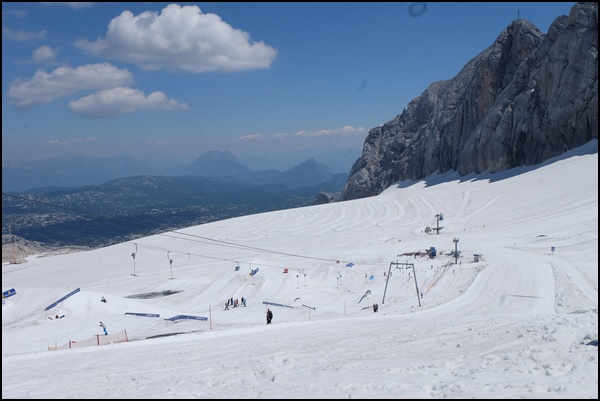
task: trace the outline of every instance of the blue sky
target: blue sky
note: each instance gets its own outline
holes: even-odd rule
[[[100,156],[125,154],[152,161],[188,163],[209,150],[229,150],[242,161],[253,159],[274,162],[273,168],[286,169],[312,156],[322,163],[348,167],[361,153],[367,131],[394,118],[433,82],[453,78],[468,61],[492,44],[502,30],[518,16],[530,20],[544,33],[556,17],[568,14],[573,3],[313,3],[25,3],[3,2],[2,67],[2,160],[29,160],[73,154]]]

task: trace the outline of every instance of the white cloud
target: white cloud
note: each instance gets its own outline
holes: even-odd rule
[[[274,134],[270,137],[279,140],[283,140],[289,137],[291,135],[284,133],[278,133]]]
[[[57,5],[66,6],[70,8],[77,9],[89,8],[90,7],[95,3],[93,2],[42,2],[42,4],[49,5]]]
[[[52,146],[65,146],[73,144],[90,143],[96,142],[98,138],[92,137],[89,137],[85,138],[80,138],[72,140],[64,140],[54,139],[46,141],[45,144]]]
[[[366,130],[361,127],[357,127],[345,126],[338,129],[329,130],[307,131],[303,130],[291,135],[298,137],[316,137],[320,138],[325,137],[349,137],[358,136],[362,137],[366,134]]]
[[[3,25],[2,29],[3,37],[14,40],[21,41],[26,41],[38,39],[44,39],[46,35],[46,30],[41,30],[36,32],[30,31],[21,30],[15,31]]]
[[[346,126],[336,129],[327,129],[312,131],[301,130],[292,134],[282,133],[278,133],[270,135],[258,134],[249,134],[238,137],[238,140],[243,141],[253,141],[273,139],[278,140],[285,140],[295,138],[349,138],[356,137],[363,138],[367,132],[366,128],[359,127]]]
[[[39,104],[47,103],[61,97],[70,95],[78,91],[100,89],[129,84],[132,80],[132,74],[126,69],[120,69],[108,63],[90,64],[74,68],[70,67],[58,67],[49,74],[40,68],[30,80],[16,80],[11,86],[7,95],[18,108],[27,108]]]
[[[243,141],[261,141],[267,139],[267,136],[266,136],[262,134],[246,134],[248,135],[244,135],[238,138],[238,140]]]
[[[80,115],[88,117],[109,117],[133,112],[142,110],[151,111],[160,111],[187,110],[188,105],[169,98],[163,93],[158,91],[152,93],[147,96],[142,91],[126,87],[115,87],[117,88],[106,89],[73,101],[69,103],[71,110]]]
[[[56,54],[56,52],[51,47],[44,45],[34,50],[32,58],[33,62],[37,63],[50,62],[54,61]]]
[[[252,42],[248,33],[233,28],[216,14],[203,14],[198,6],[180,6],[176,4],[170,4],[159,13],[147,11],[135,16],[129,11],[125,11],[111,21],[105,38],[92,42],[80,39],[75,45],[99,57],[105,57],[136,64],[147,70],[158,70],[163,69],[182,70],[197,73],[212,71],[241,71],[269,67],[277,55],[277,51],[262,42]]]
[[[3,9],[2,14],[3,19],[6,17],[13,17],[19,19],[20,19],[24,18],[28,16],[28,12],[21,10],[4,10]]]

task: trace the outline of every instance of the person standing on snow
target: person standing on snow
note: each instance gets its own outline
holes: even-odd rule
[[[272,320],[273,316],[273,314],[271,310],[269,309],[267,309],[266,317],[267,319],[267,324],[270,324]]]
[[[105,335],[108,335],[107,330],[105,326],[101,320],[99,323],[100,328],[101,326],[103,330]]]

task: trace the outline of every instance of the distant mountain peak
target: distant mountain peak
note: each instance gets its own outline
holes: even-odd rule
[[[206,152],[196,159],[190,166],[190,173],[194,175],[218,177],[221,176],[237,176],[249,172],[249,169],[238,161],[236,157],[228,151],[222,151],[217,150]]]
[[[318,162],[312,157],[307,160],[283,173],[284,179],[281,181],[285,183],[297,182],[295,183],[307,182],[305,183],[314,182],[324,182],[330,179],[334,174],[330,168],[323,164]]]
[[[204,153],[196,159],[193,163],[199,162],[215,161],[219,161],[224,160],[238,162],[238,159],[229,151],[214,150],[212,151],[208,151]]]

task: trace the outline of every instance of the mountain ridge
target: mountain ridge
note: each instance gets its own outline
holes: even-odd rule
[[[418,97],[412,100],[404,111],[389,122],[370,130],[364,143],[362,156],[352,166],[340,199],[347,200],[377,195],[398,180],[425,178],[433,173],[455,170],[464,175],[487,170],[500,171],[523,165],[533,165],[565,152],[598,137],[597,3],[577,3],[572,8],[569,15],[556,18],[545,36],[528,20],[515,20],[504,29],[494,43],[475,57],[452,79],[433,83]]]
[[[252,170],[242,164],[230,151],[207,151],[188,165],[183,165],[176,167],[149,163],[128,156],[92,157],[77,155],[27,161],[23,160],[2,160],[2,192],[23,192],[38,188],[57,187],[71,188],[92,185],[98,185],[121,178],[145,175],[170,177],[195,175],[197,176],[230,178],[232,182],[260,184],[282,184],[296,188],[304,186],[312,186],[322,184],[335,175],[329,168],[312,157],[292,168],[282,171],[276,169]],[[303,177],[294,175],[295,168],[304,165],[312,160],[315,162],[314,166],[315,170],[313,177],[304,170]],[[329,174],[321,174],[327,170]]]

